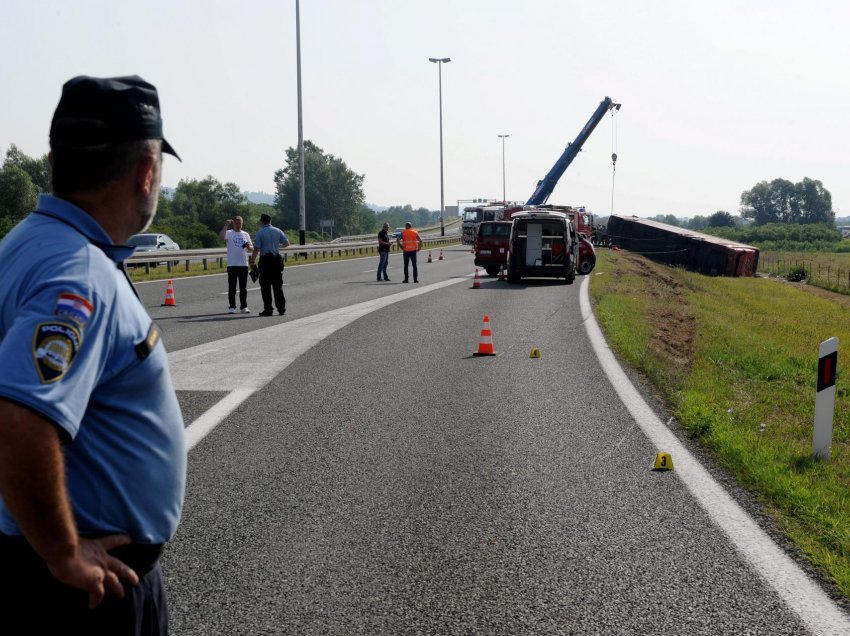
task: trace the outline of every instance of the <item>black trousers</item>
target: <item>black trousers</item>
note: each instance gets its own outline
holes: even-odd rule
[[[135,587],[124,582],[125,597],[121,600],[108,592],[98,608],[89,609],[87,592],[69,587],[54,578],[44,562],[22,537],[12,537],[0,534],[0,618],[0,630],[4,634],[83,634],[89,636],[168,636],[168,611],[167,596],[157,555],[162,546],[124,546],[112,552],[134,568],[140,579]],[[18,631],[14,631],[11,626],[18,624]]]
[[[413,274],[414,282],[418,282],[417,255],[417,251],[404,251],[403,254],[404,276],[404,281],[408,281],[409,277],[408,272],[410,263],[412,263]]]
[[[235,299],[236,288],[238,280],[240,291],[240,309],[244,309],[247,305],[247,280],[249,268],[246,266],[227,266],[228,284],[228,300],[230,308],[236,308]]]
[[[278,254],[265,254],[260,256],[258,267],[260,275],[259,281],[262,299],[264,304],[264,311],[271,312],[273,309],[272,300],[274,300],[274,306],[280,314],[285,311],[286,302],[282,287],[283,283],[282,276],[284,265],[282,257]]]

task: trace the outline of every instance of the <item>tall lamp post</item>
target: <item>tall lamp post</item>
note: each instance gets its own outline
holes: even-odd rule
[[[298,132],[299,176],[299,244],[303,246],[306,242],[305,185],[305,166],[303,132],[302,105],[301,72],[300,22],[300,11],[299,0],[296,0],[296,35],[297,57],[297,84]]]
[[[442,63],[447,63],[452,60],[449,58],[429,58],[429,61],[438,65],[439,91],[439,110],[440,132],[440,175],[441,197],[440,217],[441,231],[441,236],[445,236],[444,215],[444,191],[443,168],[443,146],[442,123],[442,108],[441,85],[441,71]]]
[[[502,160],[503,168],[503,202],[507,201],[506,200],[505,187],[505,138],[509,137],[509,134],[499,134],[498,137],[502,139],[502,156],[503,162]]]

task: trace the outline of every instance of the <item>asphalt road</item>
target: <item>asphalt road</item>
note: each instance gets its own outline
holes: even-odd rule
[[[616,394],[587,339],[579,307],[579,286],[547,281],[510,285],[485,277],[480,289],[471,289],[472,257],[460,246],[433,252],[433,263],[421,252],[420,285],[401,285],[401,257],[390,257],[390,283],[375,283],[377,258],[286,268],[287,316],[262,318],[258,289],[248,292],[252,315],[227,315],[224,275],[174,281],[177,307],[162,307],[165,283],[140,284],[141,295],[163,330],[173,365],[179,395],[189,432],[242,384],[250,387],[191,450],[185,516],[163,559],[171,606],[173,634],[795,634],[814,633],[728,539],[673,472],[652,472],[656,451]],[[490,317],[497,357],[475,357],[485,313]],[[361,317],[341,319],[338,312],[358,306]],[[272,369],[261,382],[256,370]]]

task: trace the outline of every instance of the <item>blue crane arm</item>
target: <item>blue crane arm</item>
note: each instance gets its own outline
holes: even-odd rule
[[[575,139],[566,148],[557,161],[543,179],[539,181],[534,192],[528,200],[526,205],[540,205],[545,204],[563,174],[579,152],[586,141],[608,111],[614,109],[619,110],[621,104],[614,102],[611,98],[606,96]]]

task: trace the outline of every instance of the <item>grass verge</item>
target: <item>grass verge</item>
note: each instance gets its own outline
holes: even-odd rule
[[[840,345],[850,343],[847,297],[764,278],[708,277],[653,263],[630,253],[601,250],[590,288],[596,314],[611,346],[628,363],[641,371],[650,379],[682,426],[696,437],[744,487],[758,496],[764,507],[809,559],[850,599],[850,391],[847,372],[838,368],[832,453],[829,463],[811,459],[818,344],[835,335]]]

